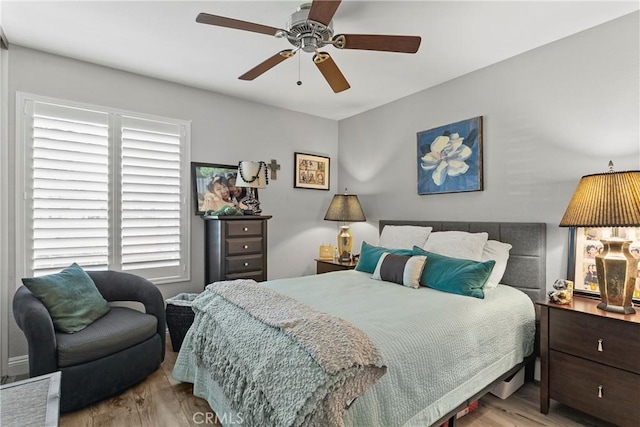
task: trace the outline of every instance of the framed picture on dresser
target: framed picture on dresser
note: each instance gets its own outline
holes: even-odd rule
[[[569,242],[568,279],[574,281],[574,293],[595,298],[600,298],[598,278],[596,272],[595,256],[603,250],[603,245],[600,240],[612,236],[612,228],[577,227],[570,229]],[[638,262],[633,299],[634,304],[640,305],[640,227],[619,228],[619,236],[632,241],[629,247],[630,252]]]
[[[215,164],[191,162],[192,176],[192,181],[195,215],[203,215],[211,211],[218,211],[225,206],[237,206],[239,202],[246,196],[246,188],[235,187],[235,184],[238,171],[238,165]],[[255,191],[255,196],[257,199],[257,191]]]

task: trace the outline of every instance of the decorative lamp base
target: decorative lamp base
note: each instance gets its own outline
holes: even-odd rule
[[[255,198],[254,192],[253,188],[249,187],[247,196],[241,200],[241,204],[242,203],[247,206],[247,209],[243,209],[243,213],[249,215],[259,215],[262,211],[260,208],[260,203],[257,198]]]
[[[350,232],[350,226],[344,225],[340,227],[340,231],[338,235],[338,243],[339,261],[351,261],[351,255],[353,240],[352,236]]]
[[[600,240],[604,246],[603,252],[597,255],[595,261],[600,293],[602,302],[598,304],[598,308],[611,312],[627,314],[633,314],[635,311],[632,305],[632,301],[637,271],[638,261],[633,257],[629,251],[630,240],[626,240],[618,238]]]
[[[599,304],[598,302],[597,308],[606,311],[623,314],[635,314],[635,311],[636,312],[634,308],[630,306],[624,306],[608,305],[604,302],[600,302]]]

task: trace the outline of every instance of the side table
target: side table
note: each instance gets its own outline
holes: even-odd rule
[[[607,312],[597,308],[598,300],[574,296],[572,304],[560,305],[546,301],[537,303],[541,309],[541,335],[540,340],[541,358],[540,411],[545,414],[549,412],[549,400],[553,399],[594,416],[621,426],[636,426],[640,415],[640,360],[638,356],[640,352],[640,318],[638,314],[629,315]]]
[[[350,270],[354,269],[358,262],[353,260],[344,262],[336,259],[315,259],[317,268],[315,273],[320,274],[335,271]]]

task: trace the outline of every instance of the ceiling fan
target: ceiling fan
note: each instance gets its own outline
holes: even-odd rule
[[[295,48],[282,50],[239,77],[242,80],[253,80],[285,60],[292,57],[300,50],[310,53],[314,53],[313,61],[320,71],[334,92],[339,93],[351,87],[329,53],[319,50],[327,45],[332,45],[337,48],[407,53],[416,53],[420,45],[421,37],[415,36],[365,34],[341,34],[334,36],[332,19],[341,2],[329,0],[315,0],[311,3],[302,4],[289,18],[286,29],[282,29],[201,12],[197,17],[195,22],[264,34],[287,39]]]

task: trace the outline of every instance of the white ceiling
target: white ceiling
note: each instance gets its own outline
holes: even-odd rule
[[[15,44],[266,104],[337,120],[352,116],[605,22],[639,10],[639,1],[493,1],[364,1],[344,0],[336,12],[333,22],[335,34],[346,33],[420,35],[423,39],[420,49],[416,55],[326,48],[351,84],[351,89],[335,95],[311,61],[311,54],[301,52],[252,81],[240,81],[237,77],[279,51],[291,47],[286,40],[261,34],[195,23],[196,14],[203,12],[283,28],[288,17],[304,1],[15,1],[1,0],[1,25],[10,44]],[[302,86],[296,86],[299,73]]]

